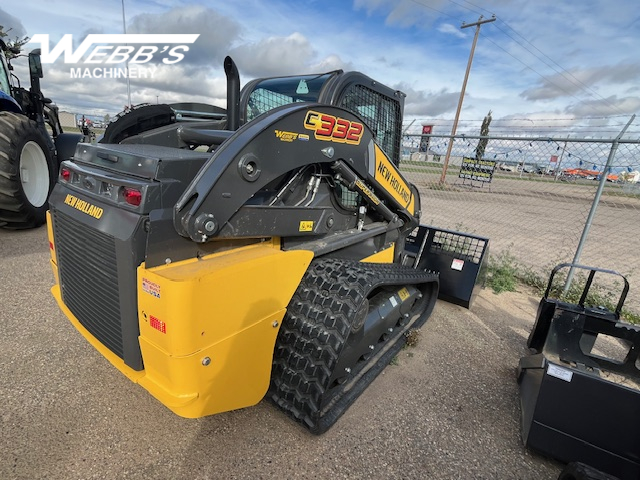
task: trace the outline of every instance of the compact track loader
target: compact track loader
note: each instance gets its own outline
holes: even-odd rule
[[[49,232],[52,264],[56,282],[51,292],[70,321],[110,362],[178,415],[193,418],[253,405],[266,397],[316,434],[330,427],[403,346],[408,330],[420,327],[431,313],[438,294],[439,276],[422,268],[416,255],[406,255],[405,240],[418,229],[421,202],[417,189],[403,178],[398,168],[404,95],[355,72],[334,71],[325,74],[253,80],[240,92],[237,68],[227,57],[228,111],[198,105],[186,111],[183,106],[146,106],[125,115],[107,129],[109,144],[80,144],[73,159],[64,162],[50,202]]]

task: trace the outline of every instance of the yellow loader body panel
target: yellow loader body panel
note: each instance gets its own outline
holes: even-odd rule
[[[286,307],[313,257],[313,253],[303,250],[281,252],[278,239],[203,257],[148,269],[143,264],[138,269],[138,313],[140,332],[139,340],[145,368],[140,373],[133,370],[92,336],[80,323],[63,303],[59,285],[53,287],[52,292],[66,316],[92,345],[131,380],[141,385],[166,406],[180,416],[194,418],[254,405],[263,398],[269,386],[274,345]],[[54,274],[57,278],[57,266],[52,259]]]

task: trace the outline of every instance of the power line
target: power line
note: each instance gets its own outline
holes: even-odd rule
[[[622,110],[585,84],[528,40],[504,21],[500,18],[500,22],[507,28],[512,31],[527,44],[537,51],[539,55],[534,52],[503,29],[496,25],[499,31],[509,38],[516,44],[563,78],[570,84],[578,88],[591,97],[599,100],[611,109],[619,112],[623,112]],[[554,81],[548,76],[541,73],[534,68],[513,55],[501,46],[485,35],[482,36],[547,82],[574,99],[580,104],[586,104],[585,100],[575,95]],[[466,10],[477,13],[479,11],[489,12],[489,11],[467,0],[462,0],[467,4],[475,8],[468,7],[453,0],[448,0],[449,3]],[[415,4],[436,12],[446,17],[453,19],[457,18],[446,12],[437,9],[418,0],[410,0]]]
[[[620,111],[622,111],[581,81],[570,72],[557,63],[504,21],[499,21],[512,31],[519,37],[536,50],[544,57],[542,58],[528,48],[515,38],[501,28],[498,23],[495,27],[536,58],[541,61],[547,66],[560,75],[570,83],[586,91],[591,96],[600,99],[613,109]],[[552,82],[557,88],[559,86],[546,77],[546,80]],[[550,60],[551,64],[544,60],[544,58]],[[556,65],[560,70],[556,69]]]
[[[584,83],[546,54],[534,44],[527,39],[503,20],[499,18],[499,23],[495,24],[496,28],[510,38],[524,49],[568,81],[588,92],[590,96],[595,97],[601,100],[613,109],[621,111],[619,108],[600,95]],[[500,27],[500,23],[504,24],[507,28],[542,55],[542,58],[530,50],[524,45],[507,33]],[[487,13],[487,10],[468,1],[464,0],[468,4],[476,8],[483,10]],[[452,0],[447,1],[463,8],[467,8]],[[554,82],[536,72],[539,75],[557,86]],[[544,58],[548,59],[552,64],[547,63]],[[557,70],[554,65],[561,69]],[[573,80],[569,79],[567,75],[571,77]]]

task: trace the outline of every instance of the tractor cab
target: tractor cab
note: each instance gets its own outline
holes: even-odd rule
[[[6,44],[0,39],[0,111],[9,111],[17,113],[21,112],[21,108],[12,95],[12,90],[10,76],[11,76],[10,71],[11,68],[7,60],[5,52],[7,48]]]
[[[0,227],[13,229],[32,228],[44,224],[47,207],[47,200],[59,171],[59,162],[72,156],[78,142],[83,140],[83,135],[63,133],[58,116],[58,108],[47,98],[43,96],[40,86],[40,79],[44,76],[40,56],[40,49],[35,49],[28,54],[29,74],[30,80],[28,88],[22,86],[18,77],[12,73],[10,58],[21,53],[18,47],[8,45],[0,40],[0,124],[0,177],[0,195],[5,199],[0,206]]]

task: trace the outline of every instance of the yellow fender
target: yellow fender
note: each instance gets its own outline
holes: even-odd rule
[[[275,240],[215,254],[207,257],[146,269],[143,263],[138,270],[138,299],[141,349],[146,373],[138,382],[177,415],[193,418],[254,405],[263,398],[269,386],[275,341],[287,306],[313,257],[310,251],[280,251],[279,241]]]

